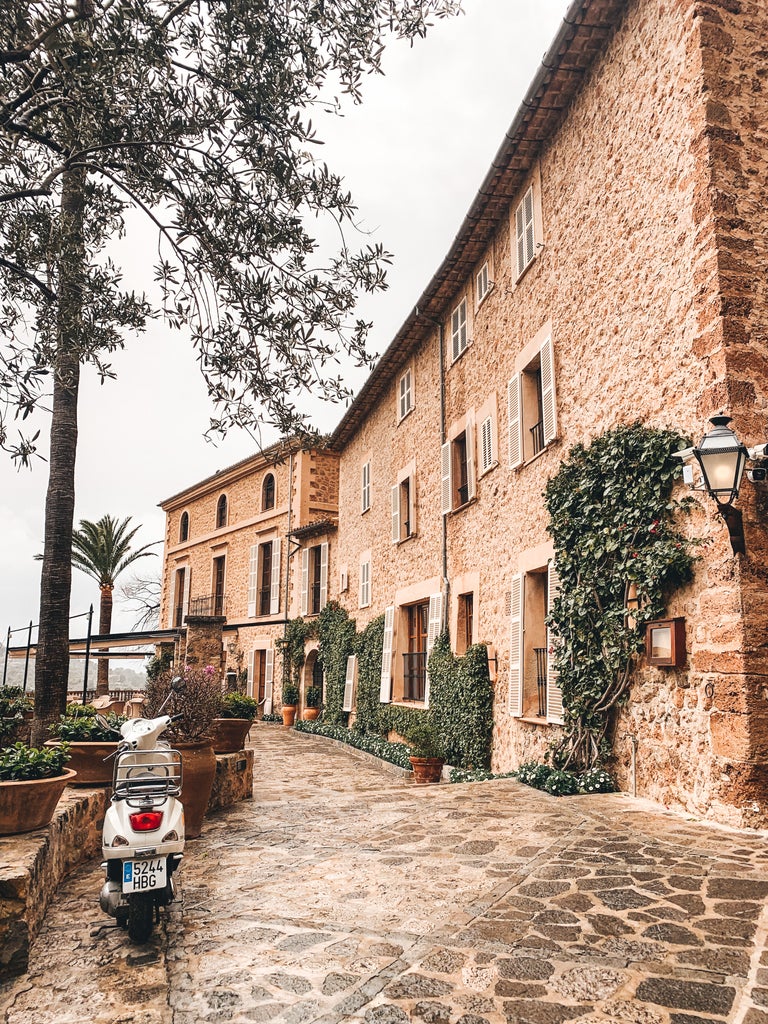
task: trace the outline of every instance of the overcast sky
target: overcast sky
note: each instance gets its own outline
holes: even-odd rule
[[[412,47],[393,43],[384,59],[385,75],[367,80],[362,106],[346,108],[345,117],[321,122],[324,159],[334,171],[343,175],[360,211],[360,223],[395,256],[387,292],[362,304],[359,311],[374,322],[370,348],[382,353],[444,258],[567,8],[567,0],[464,0],[465,15],[438,24]],[[100,386],[90,368],[85,369],[80,394],[80,429],[77,461],[75,522],[110,514],[143,524],[136,543],[162,539],[164,518],[156,503],[194,482],[252,453],[255,444],[244,433],[232,434],[216,447],[203,438],[212,410],[186,336],[154,324],[141,338],[129,338],[125,350],[112,359],[119,378]],[[39,617],[39,565],[32,557],[42,550],[46,463],[38,461],[33,471],[18,470],[0,453],[0,636]],[[91,602],[98,606],[98,587],[78,570],[73,572],[72,614],[85,611]],[[132,261],[124,268],[129,282],[143,288],[141,271],[152,266],[141,239],[135,239]],[[331,430],[343,415],[341,408],[316,409],[315,421],[322,430]],[[131,619],[115,605],[115,628],[130,628]],[[358,389],[365,375],[349,373],[350,385]],[[24,642],[19,632],[11,643]]]

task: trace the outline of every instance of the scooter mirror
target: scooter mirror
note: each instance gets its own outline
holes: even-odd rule
[[[183,693],[186,689],[186,683],[183,678],[176,676],[171,681],[171,688],[174,692],[179,693]]]

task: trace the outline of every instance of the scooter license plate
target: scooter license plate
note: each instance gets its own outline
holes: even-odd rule
[[[127,893],[142,892],[162,888],[166,885],[166,857],[161,857],[152,859],[123,861],[123,879],[122,892]]]

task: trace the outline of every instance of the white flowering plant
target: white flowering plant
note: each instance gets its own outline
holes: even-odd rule
[[[579,790],[584,793],[607,793],[616,792],[618,788],[614,779],[604,768],[594,767],[585,771],[578,779]]]

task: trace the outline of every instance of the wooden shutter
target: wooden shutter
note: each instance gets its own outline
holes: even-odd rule
[[[248,651],[247,662],[247,677],[246,692],[249,697],[254,697],[254,691],[255,659],[255,650]]]
[[[509,468],[513,469],[523,463],[522,411],[521,375],[517,374],[508,382],[507,393],[508,419],[508,452]]]
[[[391,703],[392,683],[392,664],[393,650],[394,616],[395,610],[394,606],[388,606],[385,610],[385,617],[382,660],[380,692],[380,703]]]
[[[562,692],[557,683],[557,672],[555,667],[554,644],[553,630],[548,625],[547,630],[547,721],[552,723],[563,724],[563,711]],[[550,560],[548,564],[548,600],[547,604],[548,612],[551,612],[554,601],[559,592],[560,583],[554,560]]]
[[[429,707],[430,683],[428,666],[433,647],[442,630],[442,619],[443,597],[442,593],[437,593],[430,596],[428,612],[428,622],[426,646],[426,654],[427,668],[425,686],[425,705]]]
[[[399,542],[400,538],[400,497],[399,492],[400,488],[399,484],[391,487],[391,539],[393,544]]]
[[[452,480],[452,472],[451,443],[447,442],[441,446],[441,508],[443,516],[452,510],[452,495],[453,491]]]
[[[342,710],[346,712],[352,712],[354,705],[354,692],[357,675],[357,655],[351,655],[347,657],[343,705]]]
[[[191,579],[191,567],[187,566],[184,571],[184,585],[182,603],[182,623],[184,618],[188,614],[190,597]]]
[[[274,648],[268,648],[265,652],[265,689],[264,714],[271,714],[273,705],[274,660]]]
[[[510,667],[508,701],[508,710],[511,715],[518,717],[522,715],[523,706],[523,620],[524,598],[524,578],[523,574],[518,574],[511,580],[510,641]]]
[[[281,573],[280,575],[281,563],[281,538],[275,538],[272,543],[271,576],[270,613],[272,615],[279,613],[280,605]]]
[[[301,576],[301,616],[308,615],[309,576],[309,556],[310,552],[308,548],[302,549]]]
[[[481,425],[481,440],[480,444],[481,450],[481,466],[482,472],[488,471],[492,466],[494,462],[493,443],[492,419],[489,415],[483,421]]]
[[[552,339],[550,335],[545,341],[540,351],[543,422],[543,442],[546,447],[557,435],[555,388],[554,359]]]
[[[475,497],[476,491],[476,459],[475,430],[473,424],[468,423],[465,432],[467,464],[467,500],[471,500]]]
[[[328,572],[329,550],[328,542],[323,542],[320,546],[321,550],[320,555],[321,560],[320,567],[320,597],[319,610],[321,610],[326,606],[328,595]]]
[[[256,615],[257,593],[258,565],[258,545],[252,545],[250,549],[248,581],[247,612],[248,617],[253,617]]]

